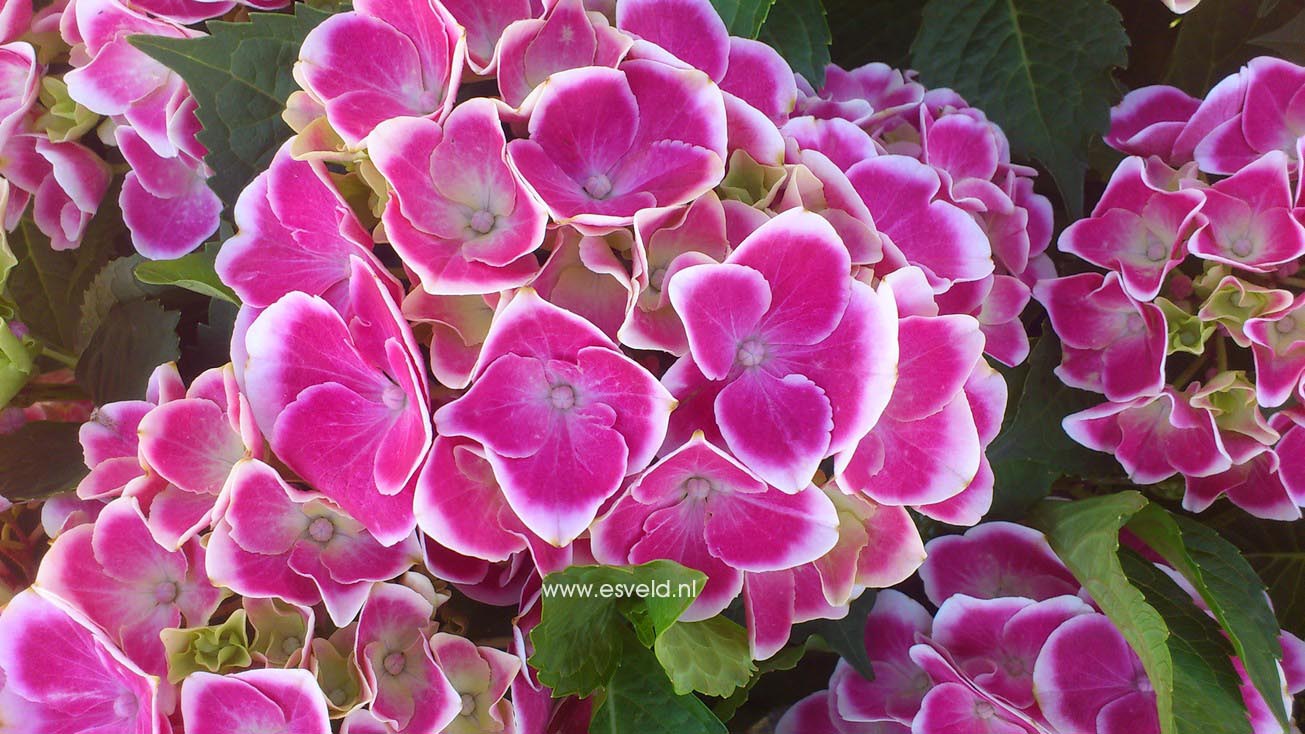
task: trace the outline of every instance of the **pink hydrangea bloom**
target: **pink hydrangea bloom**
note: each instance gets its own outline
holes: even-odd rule
[[[227,675],[196,672],[186,678],[181,695],[181,711],[189,732],[196,734],[223,734],[240,731],[257,731],[269,734],[329,734],[331,728],[328,720],[326,699],[310,672],[300,669],[253,670]]]

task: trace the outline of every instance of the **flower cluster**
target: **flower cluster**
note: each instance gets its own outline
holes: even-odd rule
[[[958,734],[985,732],[1056,734],[1154,734],[1160,731],[1155,694],[1139,659],[1113,623],[1101,613],[1037,531],[1011,523],[987,523],[960,535],[939,537],[928,544],[929,557],[919,571],[927,598],[938,609],[932,615],[918,602],[897,591],[881,591],[866,622],[865,639],[875,678],[869,681],[841,660],[826,689],[797,703],[777,726],[778,734],[852,734],[856,732]],[[1305,689],[1305,643],[1289,633],[1281,632],[1284,703],[1290,708],[1291,694]],[[1255,733],[1282,731],[1280,726],[1234,657],[1233,666],[1242,677],[1241,689]]]
[[[121,185],[118,203],[136,249],[147,258],[172,259],[193,250],[217,230],[222,204],[205,183],[211,172],[203,161],[205,150],[195,137],[199,130],[195,101],[180,76],[129,43],[129,36],[140,34],[189,39],[203,34],[186,25],[221,16],[236,7],[236,0],[59,0],[33,12],[33,0],[5,0],[0,6],[0,67],[4,71],[0,94],[0,175],[12,185],[5,208],[5,228],[14,229],[30,202],[33,220],[55,249],[76,249],[112,183],[111,166],[124,162],[129,169]],[[249,3],[256,8],[274,8],[288,4],[282,0]]]
[[[531,676],[517,676],[529,637],[519,633],[514,656],[447,633],[441,611],[450,584],[479,602],[521,607],[520,633],[538,621],[539,577],[574,564],[674,560],[708,576],[686,619],[707,619],[742,596],[754,658],[773,656],[799,621],[841,617],[864,590],[902,582],[926,555],[908,508],[948,524],[975,525],[992,503],[993,476],[983,452],[1000,428],[1007,388],[987,357],[1015,365],[1029,349],[1019,316],[1037,280],[1049,275],[1050,210],[994,125],[950,90],[930,90],[884,65],[829,70],[824,88],[812,90],[771,47],[730,35],[708,0],[621,0],[605,15],[576,0],[498,3],[360,0],[316,26],[302,46],[284,119],[297,131],[240,196],[215,269],[241,301],[229,363],[184,384],[172,365],[156,370],[145,399],[102,405],[80,433],[89,474],[47,522],[56,539],[31,588],[0,616],[2,693],[60,725],[136,731],[325,731],[340,718],[345,732],[504,732],[537,701]],[[216,215],[193,134],[193,102],[177,79],[122,41],[122,32],[166,34],[163,11],[138,14],[113,0],[75,0],[74,99],[107,116],[132,170],[123,189],[124,215],[143,254],[164,222],[173,245]],[[34,667],[26,645],[55,635],[94,683]],[[146,198],[153,213],[143,225],[127,209]]]
[[[1203,101],[1170,87],[1148,87],[1131,92],[1113,113],[1108,143],[1128,155],[1115,171],[1092,215],[1066,228],[1058,247],[1106,270],[1067,276],[1037,284],[1035,295],[1048,311],[1065,353],[1057,374],[1068,385],[1102,393],[1109,402],[1066,418],[1065,429],[1083,445],[1113,454],[1136,483],[1155,483],[1181,473],[1186,483],[1184,508],[1201,512],[1222,495],[1258,517],[1282,520],[1300,519],[1305,500],[1305,410],[1305,321],[1301,321],[1305,281],[1296,276],[1305,252],[1305,208],[1301,208],[1301,122],[1290,102],[1305,89],[1305,68],[1264,56],[1218,84]]]

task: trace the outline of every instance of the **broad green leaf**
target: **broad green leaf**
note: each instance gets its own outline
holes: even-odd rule
[[[1299,636],[1305,636],[1305,521],[1268,521],[1252,517],[1239,508],[1226,505],[1222,510],[1205,512],[1202,517],[1223,537],[1239,547],[1244,557],[1267,587],[1278,621],[1282,628]]]
[[[607,687],[602,702],[594,712],[589,730],[590,734],[726,734],[726,728],[696,696],[677,694],[654,655],[648,651],[637,647],[622,656]]]
[[[157,289],[143,287],[133,276],[133,268],[145,259],[137,254],[110,260],[92,279],[82,298],[76,344],[77,353],[83,351],[114,305],[129,301],[143,299],[157,294]]]
[[[202,249],[174,260],[164,261],[145,261],[136,266],[135,275],[141,282],[154,285],[170,285],[186,289],[213,298],[218,298],[239,305],[240,301],[236,293],[223,283],[214,269],[219,247],[215,242],[205,245]]]
[[[1147,504],[1147,500],[1137,491],[1123,492],[1071,502],[1047,501],[1040,505],[1031,518],[1034,525],[1044,531],[1052,548],[1122,634],[1140,658],[1155,691],[1162,734],[1176,734],[1174,719],[1174,661],[1167,645],[1169,632],[1164,619],[1125,575],[1119,557],[1119,533],[1124,524]]]
[[[918,0],[825,0],[827,15],[834,20],[831,27],[833,41],[830,49],[835,63],[849,70],[872,62],[881,62],[897,68],[907,68],[910,63],[910,46],[920,26],[924,4]]]
[[[1017,154],[1037,159],[1052,174],[1072,217],[1082,214],[1088,140],[1107,131],[1110,108],[1118,96],[1110,71],[1127,63],[1127,40],[1119,13],[1104,0],[932,0],[925,6],[920,32],[912,45],[911,62],[928,86],[952,88],[1003,128]]]
[[[1263,583],[1236,547],[1205,526],[1185,517],[1172,515],[1153,503],[1142,509],[1127,524],[1128,529],[1138,536],[1186,578],[1200,595],[1230,639],[1252,682],[1264,697],[1276,718],[1285,726],[1288,721],[1288,713],[1282,705],[1277,662],[1282,656],[1276,619],[1266,599]]]
[[[624,648],[649,647],[690,606],[706,580],[705,575],[670,561],[660,560],[633,567],[575,566],[547,576],[543,581],[541,622],[530,632],[535,651],[528,662],[538,671],[539,679],[559,695],[589,695],[605,685],[615,672]]]
[[[1305,63],[1305,12],[1301,12],[1281,26],[1250,40],[1251,44],[1270,50],[1276,55],[1297,64]]]
[[[788,62],[795,72],[803,76],[817,89],[823,85],[826,67],[830,61],[830,46],[832,38],[825,11],[820,0],[776,0],[760,29],[757,38],[776,49]]]
[[[712,696],[725,697],[747,683],[755,669],[751,656],[746,629],[734,622],[721,616],[695,622],[681,622],[674,624],[655,640],[654,653],[670,679],[677,694],[697,692]]]
[[[46,422],[34,422],[25,425],[15,432],[0,435],[0,495],[14,502],[37,499],[72,490],[87,473],[78,436],[80,425],[76,423]]]
[[[188,84],[198,103],[197,116],[203,128],[197,138],[208,151],[204,159],[216,173],[207,182],[229,208],[256,173],[266,168],[278,147],[292,132],[280,117],[288,97],[297,87],[290,73],[305,36],[331,14],[297,3],[294,14],[251,13],[249,22],[233,23],[212,20],[206,24],[209,35],[188,39],[135,35],[128,39],[134,46],[178,73]]]
[[[7,298],[17,306],[19,318],[30,330],[32,336],[42,343],[68,353],[75,353],[82,297],[95,276],[113,255],[113,242],[105,238],[88,236],[77,250],[55,251],[50,246],[49,239],[40,233],[33,222],[24,218],[10,235],[8,241],[18,262],[9,274],[6,288]],[[96,218],[116,215],[111,211]]]
[[[149,376],[156,365],[179,359],[179,340],[176,330],[180,316],[177,312],[167,311],[153,301],[134,300],[114,305],[108,312],[103,322],[91,338],[77,365],[76,374],[78,383],[85,387],[97,404],[137,398],[145,394]]]
[[[1113,457],[1087,449],[1073,441],[1064,431],[1061,424],[1067,415],[1098,404],[1104,400],[1101,396],[1068,387],[1056,377],[1054,370],[1061,358],[1060,343],[1048,325],[1044,324],[1043,335],[1037,340],[1025,365],[1006,372],[1010,396],[1005,426],[986,452],[995,476],[993,517],[1019,518],[1040,499],[1047,495],[1053,482],[1064,474],[1095,478],[1121,473]]]
[[[1147,603],[1163,618],[1169,632],[1166,644],[1173,662],[1174,730],[1180,734],[1252,734],[1245,706],[1238,687],[1239,679],[1229,660],[1234,651],[1221,633],[1218,625],[1193,603],[1188,595],[1170,578],[1135,552],[1125,549],[1119,556],[1128,581],[1143,593]]]
[[[755,39],[775,0],[711,0],[712,4],[723,20],[731,35]]]
[[[29,340],[20,339],[10,328],[4,319],[0,317],[0,409],[4,408],[26,385],[32,376],[34,365],[34,358],[39,352],[39,346]]]
[[[849,605],[849,613],[842,618],[836,620],[824,619],[812,621],[802,626],[802,630],[818,636],[836,653],[845,660],[860,674],[868,680],[874,680],[874,675],[868,652],[865,645],[865,630],[866,620],[874,606],[876,595],[875,590],[869,589]]]
[[[767,660],[756,662],[756,669],[747,682],[728,697],[714,705],[712,711],[720,720],[728,722],[747,701],[751,692],[766,674],[774,672],[792,670],[801,662],[810,646],[810,637],[807,643],[786,647]]]
[[[1305,0],[1283,0],[1272,8],[1261,8],[1264,12],[1258,13],[1244,2],[1224,0],[1220,2],[1203,2],[1181,18],[1163,83],[1174,85],[1199,98],[1203,96],[1224,77],[1235,72],[1250,59],[1263,53],[1263,49],[1250,45],[1255,44],[1268,48],[1261,40],[1274,43],[1273,33],[1305,9]]]

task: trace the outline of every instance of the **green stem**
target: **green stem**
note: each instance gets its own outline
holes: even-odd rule
[[[75,368],[78,362],[77,357],[56,348],[43,344],[41,347],[41,354],[70,368]]]

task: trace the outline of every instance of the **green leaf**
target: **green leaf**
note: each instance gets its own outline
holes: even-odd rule
[[[48,422],[33,422],[25,425],[15,432],[0,435],[0,495],[14,502],[39,499],[72,490],[87,473],[78,437],[80,425],[76,423]]]
[[[33,373],[34,359],[41,349],[30,339],[21,339],[13,333],[4,319],[0,317],[0,408],[4,408],[27,384]]]
[[[874,680],[874,674],[865,642],[865,630],[866,620],[874,606],[877,593],[872,589],[868,589],[849,605],[849,613],[842,618],[834,620],[826,619],[815,620],[802,627],[804,631],[809,629],[811,634],[817,635],[836,653],[845,660],[863,677],[868,680]]]
[[[1180,734],[1252,734],[1245,706],[1238,687],[1239,679],[1229,660],[1233,650],[1221,633],[1218,625],[1196,606],[1177,584],[1152,564],[1126,548],[1120,555],[1121,564],[1129,581],[1142,592],[1146,600],[1162,617],[1169,631],[1167,646],[1173,662],[1174,730]]]
[[[280,117],[288,97],[297,87],[290,73],[305,36],[331,14],[297,3],[294,14],[251,13],[249,23],[208,22],[209,35],[188,39],[138,35],[128,38],[134,46],[178,73],[188,84],[198,103],[197,116],[203,128],[197,138],[207,149],[205,160],[216,173],[207,182],[229,208],[241,191],[267,165],[282,142],[292,133]]]
[[[179,339],[176,330],[180,316],[177,312],[166,311],[154,301],[134,300],[114,305],[108,312],[103,322],[91,338],[77,365],[76,378],[98,404],[138,398],[145,393],[149,376],[156,366],[180,358]]]
[[[538,671],[539,680],[552,688],[557,696],[574,695],[587,696],[605,685],[615,672],[624,648],[637,648],[636,641],[650,647],[691,604],[706,581],[705,575],[670,561],[660,560],[633,567],[575,566],[549,575],[543,580],[541,621],[530,634],[535,651],[528,662]]]
[[[1164,619],[1125,575],[1119,557],[1119,532],[1126,522],[1147,505],[1147,500],[1135,490],[1070,502],[1047,501],[1040,505],[1032,517],[1033,524],[1044,531],[1052,548],[1123,635],[1140,658],[1155,691],[1162,734],[1175,734],[1174,713],[1174,661],[1167,645],[1169,631]]]
[[[1251,44],[1270,50],[1276,55],[1298,64],[1305,62],[1305,12],[1301,12],[1280,27],[1249,40]],[[1272,12],[1274,8],[1270,8],[1267,12]]]
[[[1203,2],[1181,18],[1163,82],[1176,86],[1197,97],[1202,97],[1220,80],[1236,71],[1250,59],[1261,54],[1262,50],[1250,45],[1281,27],[1305,8],[1305,0],[1284,0],[1271,8],[1263,7],[1256,13],[1243,2],[1225,0],[1221,2]]]
[[[154,285],[180,287],[213,298],[217,298],[239,305],[240,301],[236,293],[223,283],[216,273],[215,264],[220,245],[216,243],[209,243],[199,250],[174,260],[164,261],[145,261],[136,266],[135,275],[141,282]]]
[[[711,0],[712,4],[723,20],[731,35],[755,39],[775,0]]]
[[[1282,628],[1299,636],[1305,636],[1305,521],[1269,521],[1252,517],[1239,508],[1229,506],[1217,513],[1208,512],[1203,515],[1220,534],[1240,548],[1244,557],[1267,587],[1278,620]]]
[[[1072,217],[1080,217],[1084,204],[1084,177],[1089,140],[1108,129],[1110,107],[1118,95],[1110,71],[1127,63],[1127,40],[1119,13],[1104,0],[931,0],[925,7],[920,32],[912,46],[912,63],[928,86],[952,88],[1003,128],[1017,154],[1035,158],[1052,174]]]
[[[810,646],[810,637],[807,643],[787,647],[766,660],[756,663],[756,670],[746,683],[727,698],[717,703],[713,708],[713,712],[721,721],[729,721],[747,701],[751,692],[764,676],[768,673],[791,670],[802,660]]]
[[[910,63],[910,46],[920,27],[924,4],[918,0],[826,0],[825,5],[828,16],[838,20],[831,27],[833,40],[831,50],[834,62],[846,69],[851,69],[873,62],[881,62],[897,68],[907,68]]]
[[[81,354],[114,305],[124,302],[146,298],[157,294],[157,289],[143,287],[133,276],[133,268],[145,259],[137,254],[109,261],[95,276],[83,295],[77,332],[76,351]]]
[[[1205,526],[1187,518],[1173,515],[1155,505],[1147,505],[1130,520],[1126,527],[1144,541],[1192,584],[1229,637],[1252,682],[1262,695],[1281,724],[1288,725],[1288,713],[1282,705],[1277,662],[1282,656],[1278,635],[1278,624],[1265,598],[1263,583],[1236,547]]]
[[[831,62],[829,48],[832,38],[825,11],[820,0],[776,0],[760,29],[757,38],[776,49],[788,62],[796,73],[800,74],[816,88],[823,86],[826,66]]]
[[[1104,400],[1101,396],[1066,386],[1053,372],[1061,357],[1060,343],[1048,324],[1044,324],[1043,336],[1038,339],[1024,367],[1005,372],[1013,405],[1008,409],[1006,424],[986,452],[995,476],[994,502],[991,514],[996,517],[1011,518],[1020,517],[1040,499],[1047,495],[1053,482],[1064,474],[1093,478],[1101,478],[1122,473],[1111,456],[1090,450],[1073,441],[1064,431],[1061,424],[1066,415],[1097,405]]]
[[[726,734],[726,728],[696,696],[677,694],[653,654],[641,648],[636,648],[621,658],[601,703],[594,712],[589,730],[590,734]]]
[[[49,239],[38,230],[33,222],[24,218],[9,236],[9,243],[18,262],[11,271],[6,285],[8,298],[18,306],[20,319],[39,342],[75,354],[83,296],[94,277],[112,257],[113,245],[112,239],[88,236],[77,250],[55,251],[50,246]],[[97,219],[114,213],[108,212]]]
[[[748,682],[755,668],[751,657],[746,629],[721,615],[697,622],[680,622],[671,626],[655,641],[654,652],[670,679],[677,694],[687,694],[695,691],[711,696],[726,697]]]

